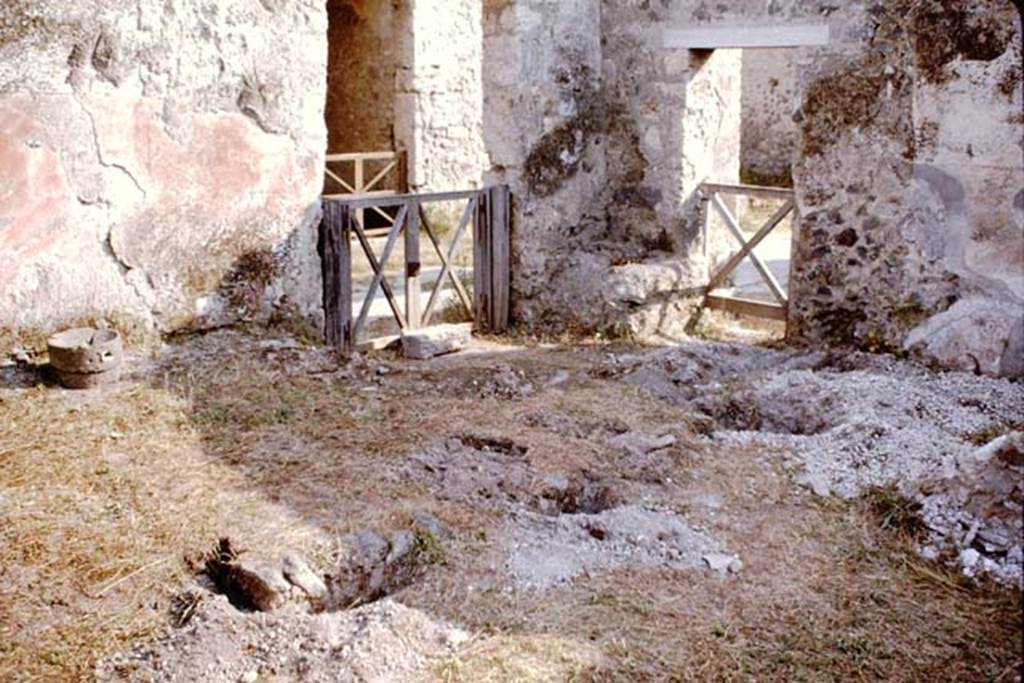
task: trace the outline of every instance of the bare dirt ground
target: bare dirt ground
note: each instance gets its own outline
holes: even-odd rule
[[[1020,384],[928,370],[887,358],[798,353],[742,344],[695,341],[671,348],[483,339],[468,352],[416,364],[384,351],[349,363],[283,333],[261,337],[225,330],[167,346],[154,358],[137,358],[131,376],[108,390],[73,393],[46,386],[31,368],[0,369],[0,679],[9,680],[489,680],[1019,680],[1021,661],[1020,504],[1012,442],[1024,419],[1024,389]],[[281,605],[269,614],[239,609],[209,581],[211,548],[227,537],[243,561],[273,565],[289,552],[305,559],[319,588],[284,582]],[[1009,475],[997,510],[972,505],[992,492],[962,491],[965,463],[980,462],[994,443]]]

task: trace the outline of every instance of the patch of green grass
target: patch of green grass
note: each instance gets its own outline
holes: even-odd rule
[[[433,534],[428,531],[418,529],[415,533],[415,539],[413,545],[413,553],[418,563],[422,565],[434,565],[445,564],[447,560],[446,552],[444,547],[440,540]]]
[[[270,330],[275,333],[285,333],[308,345],[318,346],[324,343],[323,331],[295,307],[285,307],[275,310],[269,321]]]
[[[882,529],[902,535],[910,539],[919,539],[927,532],[927,527],[921,514],[921,504],[898,492],[895,487],[873,487],[866,491],[862,496],[872,514],[877,520]]]
[[[992,423],[970,433],[965,436],[965,440],[974,446],[981,447],[1006,434],[1010,431],[1006,424],[998,423]]]

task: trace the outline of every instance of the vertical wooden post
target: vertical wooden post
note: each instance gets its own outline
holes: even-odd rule
[[[397,189],[400,194],[404,194],[409,192],[409,184],[408,180],[409,176],[408,161],[408,154],[404,149],[398,152],[399,161],[398,168],[398,176]]]
[[[405,261],[406,267],[405,278],[406,320],[408,328],[412,330],[420,328],[422,324],[421,287],[420,279],[421,273],[420,242],[420,206],[418,201],[410,199],[405,226]]]
[[[356,343],[353,319],[353,288],[352,265],[352,235],[353,221],[351,208],[342,204],[339,208],[339,271],[340,286],[339,307],[339,317],[341,324],[341,349],[349,355],[355,351]]]
[[[354,182],[355,196],[361,196],[365,189],[365,174],[364,159],[360,158],[355,160],[354,167]],[[356,219],[365,231],[367,227],[365,221],[366,211],[361,208],[356,210]]]
[[[795,193],[792,200],[791,219],[790,262],[787,283],[787,290],[788,300],[786,306],[786,316],[784,338],[787,342],[790,338],[790,323],[794,291],[793,283],[797,281],[794,268],[800,266],[799,255],[799,248],[802,238],[802,227]]]
[[[510,222],[511,208],[509,187],[497,186],[481,191],[478,202],[478,208],[474,223],[474,318],[478,330],[500,333],[507,329],[510,317]]]
[[[702,221],[702,246],[704,261],[707,271],[706,277],[710,279],[712,271],[712,265],[709,259],[709,244],[711,224],[712,219],[710,198],[706,191],[702,191],[700,200]]]
[[[324,335],[328,344],[350,352],[355,347],[352,332],[352,293],[350,232],[351,228],[351,209],[337,201],[325,201],[318,236],[318,251],[321,261],[323,288],[323,305],[325,320]]]
[[[490,222],[490,193],[484,189],[479,195],[473,226],[474,234],[474,269],[474,318],[475,328],[479,331],[485,331],[489,329],[489,320],[491,305],[491,271]]]
[[[491,254],[490,265],[491,289],[491,301],[489,327],[494,333],[501,333],[506,330],[510,316],[510,218],[511,212],[509,187],[505,186],[497,186],[490,189],[490,213],[489,218]]]

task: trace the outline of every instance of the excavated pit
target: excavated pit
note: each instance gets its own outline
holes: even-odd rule
[[[960,372],[938,372],[890,357],[856,353],[843,355],[774,350],[730,344],[685,344],[653,355],[612,357],[598,372],[603,376],[615,376],[711,422],[706,439],[710,444],[749,445],[776,450],[794,481],[817,495],[853,498],[875,489],[894,488],[920,505],[929,533],[920,550],[927,557],[953,554],[969,576],[987,574],[1007,583],[1020,583],[1023,563],[1024,489],[1020,484],[1024,471],[1013,453],[1023,452],[1024,394],[1019,383]]]
[[[527,449],[512,443],[462,436],[431,447],[412,457],[405,471],[407,477],[425,485],[440,499],[457,501],[487,512],[502,511],[501,544],[506,555],[505,571],[519,588],[543,590],[600,572],[655,566],[680,570],[693,570],[705,567],[704,556],[723,552],[719,543],[673,510],[656,508],[633,502],[645,488],[583,470],[569,474],[538,475],[527,456]],[[675,440],[624,433],[621,448],[654,451],[672,444]]]
[[[427,513],[419,512],[414,515],[411,527],[394,531],[388,536],[366,529],[348,535],[340,540],[340,550],[329,572],[320,576],[312,571],[304,559],[290,553],[278,561],[248,558],[234,549],[230,539],[221,539],[216,549],[202,563],[201,571],[204,587],[215,593],[225,596],[231,605],[242,612],[273,612],[286,607],[312,613],[344,611],[379,601],[413,585],[421,579],[430,566],[445,561],[445,543],[452,535],[446,525]]]
[[[563,475],[545,478],[544,485],[539,495],[535,496],[534,509],[543,514],[550,516],[582,514],[593,515],[625,504],[624,497],[615,487],[613,483],[596,478],[585,472],[579,475],[571,477]]]

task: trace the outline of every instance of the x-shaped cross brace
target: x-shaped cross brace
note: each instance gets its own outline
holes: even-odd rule
[[[710,293],[723,283],[745,258],[749,258],[777,300],[784,306],[788,304],[788,298],[785,292],[767,266],[753,251],[782,220],[796,207],[793,199],[788,199],[756,233],[749,241],[746,240],[737,220],[721,200],[717,192],[710,192],[710,202],[721,215],[734,238],[740,243],[741,249],[728,260],[712,277],[707,290]]]

